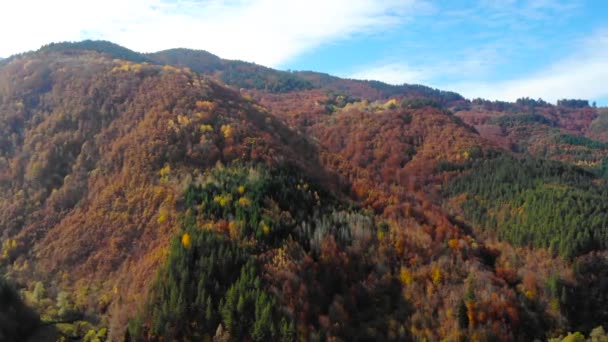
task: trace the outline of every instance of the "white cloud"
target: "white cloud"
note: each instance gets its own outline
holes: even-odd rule
[[[351,73],[342,76],[355,79],[370,80],[377,80],[391,84],[398,85],[406,83],[411,84],[433,84],[439,79],[456,79],[460,80],[474,75],[478,77],[482,76],[491,71],[499,64],[502,58],[499,52],[502,47],[498,46],[489,45],[484,47],[478,47],[474,49],[463,47],[462,51],[450,53],[448,60],[444,59],[439,59],[435,56],[430,56],[422,63],[418,65],[406,62],[396,61],[392,59],[361,68]]]
[[[406,83],[422,83],[429,79],[431,75],[431,71],[423,68],[412,68],[406,64],[394,62],[386,64],[371,67],[371,68],[359,71],[347,76],[348,78],[364,80],[377,80],[391,84],[399,85]]]
[[[522,97],[542,98],[554,102],[559,99],[570,98],[598,99],[608,97],[608,88],[607,84],[608,76],[608,30],[598,32],[585,40],[579,52],[571,55],[531,75],[502,81],[482,82],[463,82],[443,86],[459,92],[465,96],[471,98],[480,97],[492,100],[503,100],[512,101]]]
[[[94,1],[70,0],[16,0],[3,2],[0,7],[0,57],[33,49],[53,41],[74,41],[88,38],[109,40],[141,52],[148,52],[177,47],[184,47],[207,50],[224,58],[241,59],[271,66],[277,66],[300,54],[335,40],[347,39],[354,35],[380,32],[406,20],[408,13],[415,8],[420,0],[293,0],[214,0],[198,1],[194,0],[170,2],[161,0],[116,0]]]
[[[483,80],[486,75],[501,68],[501,64],[510,62],[500,57],[496,49],[488,48],[486,52],[475,53],[448,61],[426,61],[422,66],[399,62],[391,62],[372,66],[349,75],[351,78],[383,81],[390,84],[421,84],[457,92],[468,98],[482,98],[493,100],[513,101],[523,97],[539,98],[554,102],[559,99],[568,98],[580,98],[592,100],[608,99],[608,29],[597,32],[575,45],[578,51],[532,74],[503,79]]]

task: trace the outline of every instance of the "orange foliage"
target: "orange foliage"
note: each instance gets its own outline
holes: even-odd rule
[[[459,240],[457,239],[451,239],[448,241],[448,245],[451,249],[455,250],[458,250],[460,246]]]
[[[27,280],[50,279],[60,288],[87,286],[98,289],[82,296],[87,310],[112,319],[111,326],[124,327],[144,298],[150,280],[165,257],[167,243],[178,230],[176,207],[182,192],[183,180],[219,162],[227,164],[234,161],[270,164],[293,162],[340,199],[352,200],[391,224],[367,250],[365,256],[329,237],[321,242],[317,256],[312,257],[292,240],[260,257],[267,283],[284,308],[306,324],[296,327],[304,335],[318,325],[330,330],[348,323],[350,311],[361,297],[373,296],[400,283],[398,296],[414,308],[412,316],[386,325],[393,334],[400,329],[435,341],[447,337],[450,327],[458,327],[454,314],[436,314],[452,310],[469,278],[477,282],[476,300],[465,301],[471,336],[483,336],[487,330],[504,339],[515,339],[513,333],[520,323],[518,295],[522,294],[547,304],[542,284],[546,277],[534,268],[544,260],[543,268],[562,264],[548,256],[524,249],[522,253],[541,257],[510,265],[504,261],[509,245],[491,249],[453,221],[440,202],[440,185],[454,174],[434,172],[440,161],[462,162],[471,159],[471,147],[494,148],[518,137],[514,131],[499,139],[503,132],[483,126],[480,134],[496,142],[493,146],[448,113],[436,108],[402,109],[394,98],[386,102],[389,94],[362,82],[332,80],[328,88],[367,98],[330,111],[324,105],[330,97],[326,88],[278,94],[248,91],[257,103],[243,98],[240,93],[182,69],[109,60],[99,54],[86,52],[81,55],[35,55],[19,58],[0,69],[0,189],[0,223],[4,236],[3,252],[37,266],[21,272],[16,263],[7,266],[12,273]],[[592,110],[564,111],[541,109],[541,115],[554,118],[563,129],[582,130],[594,116]],[[243,223],[232,219],[213,221],[198,218],[203,229],[212,229],[236,238]],[[488,118],[501,115],[486,109],[459,115],[472,124],[485,125]],[[331,275],[333,281],[355,285],[337,296],[318,274]],[[252,204],[247,189],[239,186],[236,204],[245,207]],[[97,299],[119,287],[121,291],[100,311]],[[234,200],[229,193],[212,199],[226,207]],[[181,234],[183,248],[192,247],[189,233]],[[261,222],[262,233],[271,233],[271,225]],[[374,255],[365,268],[355,263]],[[482,258],[499,259],[494,266]],[[297,184],[302,191],[308,191],[308,184]],[[28,241],[27,252],[18,241]],[[360,276],[361,268],[374,271]],[[329,304],[320,308],[318,297]]]
[[[474,327],[477,323],[477,317],[475,311],[475,304],[474,302],[469,300],[470,301],[466,301],[465,303],[467,310],[467,315],[469,322],[470,325]]]

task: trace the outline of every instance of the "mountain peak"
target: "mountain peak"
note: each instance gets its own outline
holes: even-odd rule
[[[42,52],[58,52],[81,51],[93,51],[109,55],[113,58],[128,60],[135,62],[149,62],[149,60],[139,53],[109,41],[101,40],[85,40],[77,42],[67,42],[51,43],[42,47],[37,51]]]

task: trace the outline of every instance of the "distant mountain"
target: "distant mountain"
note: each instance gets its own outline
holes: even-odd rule
[[[185,49],[181,48],[182,49],[173,49],[147,54],[147,57],[157,63],[162,64],[172,65],[180,67],[187,67],[196,72],[204,74],[210,74],[222,69],[223,65],[223,60],[220,58],[206,51]]]
[[[188,68],[195,72],[207,75],[212,75],[228,85],[240,88],[263,90],[275,93],[280,93],[317,88],[327,89],[340,93],[347,93],[353,96],[377,99],[386,99],[392,96],[403,95],[411,97],[421,97],[430,98],[443,104],[447,104],[464,100],[459,94],[442,91],[420,85],[409,85],[395,86],[376,81],[347,80],[325,74],[313,72],[289,72],[276,70],[252,63],[222,59],[206,51],[185,49],[174,49],[145,54],[138,53],[108,41],[96,41],[87,40],[80,42],[52,43],[41,48],[38,52],[59,52],[68,53],[78,51],[95,51],[113,58],[122,59],[139,63],[144,62]]]
[[[419,85],[411,85],[395,86],[376,81],[364,81],[343,79],[325,74],[310,71],[294,72],[279,71],[251,63],[239,61],[224,60],[208,52],[184,49],[174,49],[145,55],[158,64],[167,64],[182,67],[187,67],[196,72],[204,74],[215,75],[226,84],[242,88],[264,90],[275,93],[281,93],[304,90],[317,89],[325,89],[354,96],[375,99],[386,99],[392,96],[400,95],[429,98],[445,104],[465,100],[459,94],[442,91]]]
[[[34,332],[39,320],[24,304],[38,313],[43,327],[34,338],[48,337],[81,340],[358,340],[541,340],[579,329],[585,333],[606,322],[608,267],[606,213],[608,209],[606,112],[580,100],[564,100],[555,106],[539,100],[521,99],[514,103],[468,100],[455,93],[417,85],[394,86],[375,81],[347,80],[321,73],[280,71],[241,61],[225,60],[206,52],[178,48],[144,55],[104,40],[54,44],[0,61],[0,273],[18,288],[22,302],[4,282],[0,287],[28,326],[0,319],[0,336],[24,336],[23,329]]]
[[[100,41],[86,40],[79,42],[74,42],[52,43],[42,47],[37,51],[43,53],[48,52],[75,53],[78,51],[93,51],[105,54],[113,58],[126,60],[139,63],[146,62],[150,62],[150,60],[146,58],[142,54],[138,53],[116,44],[108,41]]]
[[[598,109],[590,106],[587,101],[579,100],[561,100],[557,106],[546,103],[528,99],[521,99],[514,103],[495,103],[479,100],[474,101],[469,105],[457,111],[456,115],[469,124],[475,127],[482,136],[497,143],[514,152],[527,153],[540,157],[564,161],[572,164],[593,167],[601,171],[603,166],[603,159],[608,151],[603,149],[601,141],[592,142],[588,138],[603,139],[601,124],[602,118]],[[567,103],[576,103],[581,105],[572,106]]]

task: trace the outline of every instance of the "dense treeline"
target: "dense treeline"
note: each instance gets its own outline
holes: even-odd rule
[[[495,124],[504,127],[510,127],[518,125],[537,123],[551,126],[555,126],[555,122],[549,119],[544,116],[536,114],[523,114],[521,115],[508,115],[502,116],[492,119],[487,122],[490,124]]]
[[[409,84],[397,85],[390,85],[379,81],[369,80],[364,80],[342,79],[328,74],[310,71],[297,71],[295,74],[311,83],[314,87],[326,89],[334,92],[367,99],[370,100],[384,100],[393,97],[416,99],[415,98],[432,100],[443,105],[453,105],[467,102],[460,94],[453,92],[436,89],[422,85]]]
[[[173,239],[166,264],[160,270],[149,301],[140,318],[131,323],[130,336],[151,339],[215,338],[295,341],[298,335],[306,339],[338,337],[349,339],[365,336],[378,339],[386,333],[386,323],[382,317],[406,318],[409,310],[407,304],[399,298],[400,287],[396,277],[372,286],[377,288],[370,293],[358,284],[373,273],[369,259],[361,254],[375,239],[374,219],[361,214],[338,211],[328,196],[292,168],[280,168],[269,171],[263,168],[241,167],[217,167],[210,172],[202,183],[190,186],[184,195],[187,212],[181,232]],[[300,286],[312,286],[311,293],[301,297],[306,288],[300,288],[297,294],[288,290],[295,278],[285,279],[288,288],[276,286],[290,266],[284,253],[293,248],[299,249],[304,262],[320,263],[315,267],[302,272]],[[329,248],[357,248],[353,257],[360,258],[351,268],[335,269],[325,264]],[[354,305],[349,324],[343,316],[344,305]],[[328,314],[328,324],[317,319]],[[306,307],[290,306],[303,300]],[[399,336],[405,337],[403,328]]]
[[[226,64],[221,74],[220,79],[226,83],[241,88],[258,89],[276,93],[283,93],[298,90],[303,90],[312,89],[313,85],[308,81],[296,75],[289,72],[282,72],[249,63],[237,61],[233,61]]]
[[[468,196],[464,206],[466,214],[478,224],[487,228],[495,229],[499,237],[517,244],[548,248],[554,252],[570,258],[595,250],[608,248],[608,191],[605,182],[587,171],[560,163],[529,158],[516,159],[512,157],[504,156],[487,162],[475,170],[453,181],[446,189],[447,194],[453,196],[463,193]]]
[[[404,99],[401,104],[402,108],[413,109],[418,109],[422,108],[427,107],[441,108],[441,104],[432,100],[428,99]]]
[[[598,141],[582,136],[566,134],[558,135],[558,140],[559,142],[577,146],[581,146],[586,147],[592,149],[608,149],[608,143],[605,143]]]
[[[559,106],[576,108],[580,108],[589,107],[589,102],[588,100],[576,99],[562,99],[557,101],[557,105]]]
[[[545,107],[550,106],[550,104],[540,98],[537,100],[527,97],[523,97],[525,98],[518,98],[515,103],[517,105],[522,106],[526,106],[534,108],[535,107]]]
[[[174,238],[169,253],[169,259],[159,273],[144,317],[150,317],[149,331],[141,331],[141,322],[132,321],[130,333],[133,336],[164,337],[168,340],[190,338],[201,339],[205,336],[212,337],[221,323],[233,340],[241,340],[248,336],[258,341],[283,339],[287,341],[294,341],[293,323],[288,323],[276,306],[276,300],[262,288],[257,266],[245,248],[212,231],[197,229],[193,222],[185,223],[183,235]],[[275,322],[282,322],[286,326],[278,326]]]

